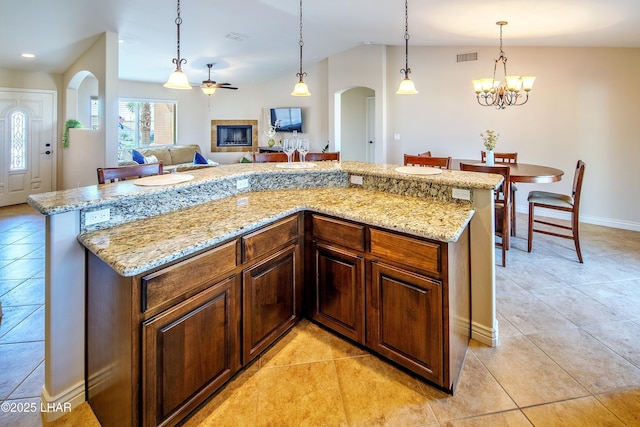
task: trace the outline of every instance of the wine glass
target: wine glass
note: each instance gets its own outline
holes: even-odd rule
[[[287,156],[287,161],[290,166],[292,163],[292,154],[296,151],[297,145],[296,139],[292,138],[288,138],[284,140],[283,145],[283,150]]]
[[[306,138],[299,138],[297,142],[297,150],[300,155],[300,162],[304,164],[306,155],[309,151],[309,140]]]

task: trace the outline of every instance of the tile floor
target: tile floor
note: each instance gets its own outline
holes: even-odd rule
[[[640,426],[640,233],[588,225],[582,227],[584,266],[577,263],[571,242],[536,234],[532,254],[526,252],[526,216],[520,214],[518,235],[508,253],[507,268],[496,267],[500,346],[492,349],[472,340],[455,397],[448,396],[305,320],[184,423],[189,426],[507,426]],[[43,318],[44,286],[43,217],[24,205],[0,209],[0,296],[5,314],[0,324],[0,401],[4,404],[38,404],[43,377]],[[88,405],[84,404],[50,424],[43,422],[39,413],[15,413],[0,411],[0,426],[99,426]]]

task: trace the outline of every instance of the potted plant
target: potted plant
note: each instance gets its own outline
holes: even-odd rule
[[[83,127],[80,121],[73,119],[69,119],[65,124],[65,129],[62,140],[62,145],[64,149],[67,149],[69,145],[69,129],[72,128],[81,128]]]

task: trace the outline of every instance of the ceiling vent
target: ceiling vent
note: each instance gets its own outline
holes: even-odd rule
[[[457,62],[477,61],[476,60],[478,59],[478,55],[477,52],[475,52],[471,53],[457,54]]]

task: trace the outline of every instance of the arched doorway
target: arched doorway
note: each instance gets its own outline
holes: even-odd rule
[[[335,150],[341,152],[341,160],[367,161],[373,162],[375,158],[375,90],[365,87],[352,87],[335,94]]]

